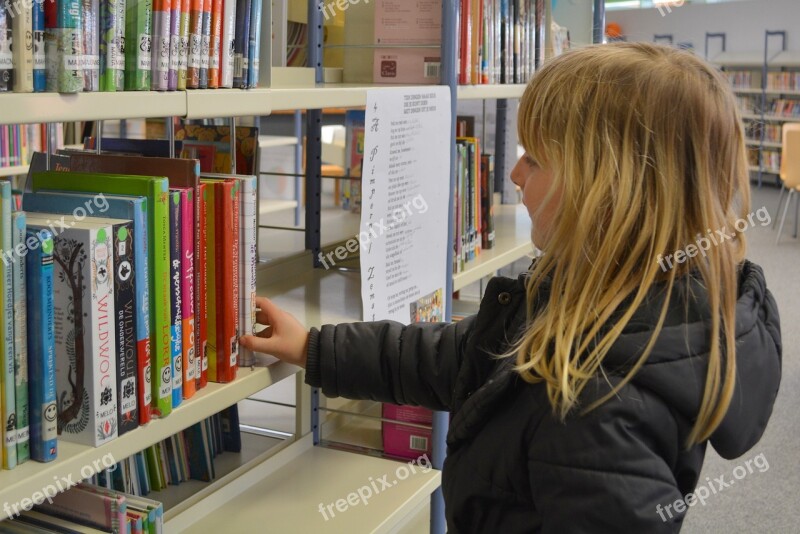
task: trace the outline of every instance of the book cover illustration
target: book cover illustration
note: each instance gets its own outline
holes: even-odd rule
[[[182,158],[187,158],[191,155],[186,150],[191,146],[198,147],[205,146],[214,147],[213,167],[208,168],[209,161],[201,159],[201,172],[226,174],[232,171],[230,148],[230,128],[226,126],[210,126],[187,124],[176,126],[175,139],[183,142]],[[256,173],[258,158],[258,128],[250,127],[236,127],[236,173],[243,175],[252,175]]]

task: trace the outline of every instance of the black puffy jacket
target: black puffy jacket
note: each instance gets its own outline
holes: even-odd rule
[[[517,280],[496,277],[489,283],[478,314],[455,324],[417,324],[406,326],[390,321],[322,326],[310,335],[306,381],[328,395],[423,406],[452,412],[442,481],[447,523],[450,533],[612,532],[647,533],[679,531],[685,512],[665,508],[695,489],[704,458],[705,443],[686,449],[685,442],[702,399],[709,340],[704,292],[697,282],[686,280],[675,289],[665,325],[646,363],[617,396],[585,416],[573,415],[563,423],[553,416],[543,384],[528,385],[511,369],[512,359],[497,360],[489,355],[500,353],[525,325],[524,274]],[[759,266],[745,261],[740,268],[739,296],[736,311],[737,381],[729,411],[709,441],[721,456],[730,459],[746,453],[764,433],[780,383],[781,341],[777,307]],[[660,309],[660,299],[654,290],[652,298],[638,310],[604,361],[605,376],[593,380],[580,398],[583,406],[607,392],[610,384],[618,383],[649,339]],[[543,284],[537,303],[549,288]]]

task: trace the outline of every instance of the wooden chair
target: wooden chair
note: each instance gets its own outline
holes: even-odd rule
[[[782,181],[782,189],[778,207],[779,212],[784,190],[788,192],[776,239],[776,245],[779,242],[785,221],[786,215],[793,197],[800,192],[800,124],[795,123],[791,124],[784,124],[782,135],[782,147],[780,171],[780,177]],[[800,208],[800,199],[796,199],[794,237],[797,238],[798,224],[798,208]]]

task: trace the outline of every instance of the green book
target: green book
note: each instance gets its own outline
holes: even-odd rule
[[[26,263],[22,253],[27,254],[26,243],[26,214],[21,211],[17,211],[12,214],[12,241],[14,256],[11,261],[13,284],[14,347],[15,372],[17,440],[17,465],[21,464],[30,459],[29,423],[28,372],[26,285]]]
[[[126,4],[127,10],[125,16],[125,69],[124,82],[125,90],[150,90],[151,82],[151,50],[152,28],[152,0],[128,0]]]
[[[149,205],[154,207],[148,213],[148,235],[154,237],[148,239],[149,273],[151,284],[150,298],[151,342],[151,382],[153,394],[153,415],[163,417],[172,411],[172,399],[170,291],[170,272],[168,178],[109,174],[48,171],[33,173],[32,182],[33,191],[54,190],[139,196],[147,197]]]
[[[0,261],[0,325],[2,325],[2,334],[0,334],[0,361],[2,361],[2,371],[0,371],[0,412],[2,416],[3,436],[2,459],[3,469],[13,469],[17,463],[17,456],[16,441],[17,436],[16,421],[16,402],[15,369],[13,342],[14,331],[13,324],[13,287],[12,266],[7,256],[12,249],[12,228],[11,183],[4,180],[0,182],[0,248],[3,252],[3,261]]]

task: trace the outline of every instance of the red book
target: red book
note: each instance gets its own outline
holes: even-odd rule
[[[208,204],[207,191],[207,184],[201,183],[198,188],[196,197],[199,204],[197,225],[199,229],[198,250],[198,261],[196,265],[196,287],[199,294],[199,307],[196,319],[196,330],[198,334],[198,353],[196,361],[200,368],[196,374],[197,390],[207,386],[208,376],[208,332],[207,295],[207,228],[206,224]]]
[[[208,88],[218,88],[220,84],[221,62],[222,25],[223,11],[223,0],[211,0],[211,36],[209,52],[209,60],[208,83]]]
[[[470,84],[471,80],[471,58],[472,54],[471,47],[472,43],[471,12],[471,0],[461,0],[460,21],[459,33],[460,41],[459,74],[458,83],[462,85]]]

